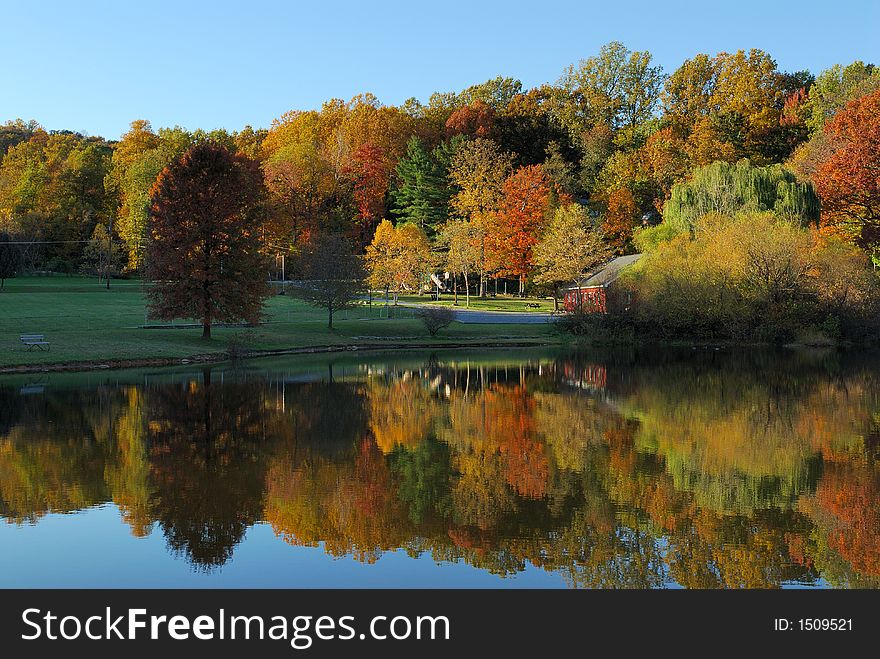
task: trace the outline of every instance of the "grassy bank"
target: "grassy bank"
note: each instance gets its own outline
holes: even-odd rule
[[[526,298],[499,295],[494,297],[481,298],[474,296],[470,297],[469,309],[483,311],[497,311],[526,313],[533,312],[546,313],[555,311],[552,299],[540,298]],[[454,297],[450,294],[442,294],[440,301],[432,301],[429,295],[417,296],[400,296],[398,301],[402,304],[427,304],[445,306],[461,309],[465,308],[465,299],[463,295],[459,295],[457,307],[454,307]]]
[[[360,305],[335,317],[333,332],[327,329],[326,313],[310,307],[288,296],[274,296],[266,302],[264,324],[254,328],[232,327],[215,329],[211,341],[202,340],[200,328],[142,329],[144,323],[157,324],[145,317],[145,305],[140,283],[136,281],[114,281],[109,291],[99,285],[94,278],[53,276],[10,279],[0,294],[0,367],[86,362],[116,362],[130,360],[193,358],[202,355],[223,355],[234,345],[247,350],[268,351],[325,346],[398,346],[525,343],[546,344],[560,341],[553,327],[543,324],[519,324],[491,325],[454,323],[435,337],[431,337],[409,309],[395,309],[390,320],[382,304]],[[18,337],[26,333],[44,334],[51,345],[49,351],[27,350]]]

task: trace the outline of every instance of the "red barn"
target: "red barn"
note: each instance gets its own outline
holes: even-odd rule
[[[568,311],[572,311],[578,308],[582,308],[589,312],[600,313],[607,313],[607,300],[606,291],[625,269],[635,263],[643,255],[639,254],[634,254],[615,258],[600,269],[571,286],[563,290],[564,298],[564,308]]]

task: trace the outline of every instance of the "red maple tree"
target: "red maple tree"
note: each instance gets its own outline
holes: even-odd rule
[[[880,241],[880,90],[848,103],[825,127],[826,138],[839,145],[821,161],[814,176],[814,182],[822,203],[823,224],[840,226],[848,230],[863,247],[876,246]]]
[[[370,142],[365,142],[353,153],[351,163],[346,169],[346,173],[352,177],[354,186],[354,198],[358,212],[355,224],[355,233],[359,244],[362,248],[368,243],[378,223],[383,219],[385,211],[385,198],[389,183],[388,161],[385,149]]]

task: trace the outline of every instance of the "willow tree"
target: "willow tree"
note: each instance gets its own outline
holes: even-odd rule
[[[811,185],[798,182],[793,174],[780,165],[753,167],[746,158],[734,164],[719,161],[695,170],[690,180],[676,185],[672,188],[670,199],[665,204],[663,213],[664,223],[680,232],[693,231],[699,219],[711,213],[732,217],[744,213],[773,212],[790,221],[795,221],[804,225],[817,224],[819,215],[819,201]]]
[[[203,338],[210,338],[213,322],[257,321],[269,289],[267,281],[268,263],[261,251],[260,228],[262,193],[262,177],[257,162],[241,155],[234,155],[226,148],[212,141],[195,145],[161,172],[151,193],[150,239],[147,249],[146,276],[153,283],[147,291],[150,314],[159,319],[190,318],[200,319],[203,329]]]

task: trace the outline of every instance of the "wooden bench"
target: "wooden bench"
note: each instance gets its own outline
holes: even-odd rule
[[[46,341],[44,335],[40,334],[24,334],[20,336],[20,341],[26,346],[28,351],[31,351],[35,346],[41,350],[48,350],[50,345],[48,341]]]

